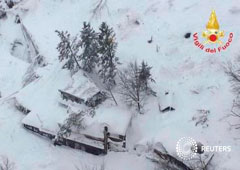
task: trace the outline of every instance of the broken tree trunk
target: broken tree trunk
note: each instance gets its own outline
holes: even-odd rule
[[[156,149],[154,149],[154,153],[156,153],[162,160],[167,161],[167,162],[172,164],[184,170],[194,170],[190,168],[185,164],[181,161],[180,161],[174,157],[166,153],[162,153],[162,152]]]
[[[25,26],[21,23],[21,28],[25,39],[28,44],[28,46],[31,50],[32,48],[35,56],[35,57],[39,55],[38,47],[36,46],[32,39],[30,34],[28,32]]]

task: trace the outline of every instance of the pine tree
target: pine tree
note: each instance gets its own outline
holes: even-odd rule
[[[82,42],[81,43],[81,47],[83,50],[83,52],[80,57],[82,69],[87,72],[92,72],[96,65],[98,61],[98,52],[97,33],[91,28],[90,23],[83,22],[83,28],[81,32],[81,38]]]
[[[117,43],[115,41],[115,34],[112,28],[109,28],[107,24],[104,21],[99,28],[100,32],[98,38],[98,42],[99,48],[98,53],[99,51],[99,60],[98,64],[99,72],[98,70],[99,75],[102,80],[106,90],[110,92],[111,96],[115,102],[117,105],[117,103],[114,96],[113,95],[111,89],[116,85],[115,78],[117,71],[117,64],[119,64],[119,59],[115,56],[117,45]]]
[[[60,62],[61,62],[65,60],[67,60],[67,61],[63,67],[64,68],[71,70],[75,70],[76,68],[80,69],[80,66],[78,62],[78,55],[80,44],[80,39],[79,41],[77,36],[76,36],[73,38],[71,38],[71,36],[66,30],[65,32],[61,31],[56,31],[61,40],[57,47],[57,49],[59,52],[59,57],[58,55]]]
[[[117,71],[117,67],[116,69],[117,64],[119,64],[118,60],[119,60],[115,55],[117,44],[115,41],[115,34],[112,28],[109,28],[107,24],[104,22],[103,22],[100,27],[99,40],[98,39],[99,45],[99,52],[100,56],[99,67],[99,74],[103,81],[103,83],[106,83],[110,85],[108,86],[113,86],[115,85],[115,81],[114,79],[116,75]]]
[[[141,83],[145,91],[149,94],[151,94],[155,96],[157,94],[149,87],[148,83],[149,85],[149,82],[154,82],[156,81],[152,78],[151,71],[152,67],[148,66],[149,65],[145,62],[143,60],[139,69],[139,80]]]

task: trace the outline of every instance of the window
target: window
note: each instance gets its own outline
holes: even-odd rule
[[[38,128],[34,128],[33,126],[33,131],[35,132],[39,132],[39,129]]]

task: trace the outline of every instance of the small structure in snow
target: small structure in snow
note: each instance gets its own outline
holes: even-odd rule
[[[164,94],[160,94],[159,97],[159,102],[158,107],[159,105],[159,111],[162,112],[174,111],[175,110],[173,99],[174,101],[174,93],[168,92],[170,91],[165,91],[165,93]]]

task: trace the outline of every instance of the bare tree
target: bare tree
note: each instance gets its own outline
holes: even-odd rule
[[[102,10],[106,8],[109,15],[109,10],[107,4],[107,0],[97,0],[94,5],[94,7],[91,12],[92,12],[92,17],[91,18],[97,17],[102,15],[101,14]]]
[[[119,72],[120,82],[120,86],[121,88],[120,93],[124,98],[125,96],[126,102],[130,105],[135,105],[140,114],[141,112],[142,114],[142,110],[145,98],[150,95],[154,95],[155,97],[156,93],[150,88],[149,83],[150,81],[154,82],[154,79],[152,78],[150,73],[151,67],[147,66],[147,64],[143,62],[141,66],[138,66],[137,62],[133,62],[135,63],[130,63],[128,68],[123,72]]]
[[[193,121],[195,121],[195,126],[198,126],[199,125],[203,127],[204,128],[208,127],[208,125],[209,127],[208,120],[209,122],[208,117],[210,113],[210,110],[200,109],[201,110],[197,110],[197,112],[192,118]]]
[[[240,108],[240,101],[239,96],[233,101],[233,105],[231,111],[231,113],[227,116],[231,116],[238,119],[239,121],[240,119],[240,113],[238,112]],[[230,128],[240,129],[240,123],[233,123],[235,124],[230,123],[228,124],[232,127]]]
[[[239,60],[233,65],[232,63],[228,63],[228,64],[225,68],[225,73],[228,75],[229,79],[230,83],[231,81],[233,91],[236,95],[236,99],[234,100],[230,116],[232,116],[236,118],[240,119],[240,111],[239,113],[240,107],[240,60]],[[240,123],[238,123],[236,124],[230,126],[237,128],[235,129],[239,129],[240,127]]]
[[[2,156],[2,163],[0,163],[0,170],[14,170],[15,168],[14,169],[15,165],[14,163],[10,161],[8,157],[4,156],[3,158]]]
[[[233,90],[238,96],[240,93],[240,61],[236,62],[236,63],[234,66],[232,63],[228,63],[228,64],[225,68],[225,73],[229,76],[229,80],[232,84]]]
[[[214,156],[214,154],[206,154],[200,155],[202,154],[197,154],[197,157],[194,158],[188,161],[189,167],[193,170],[210,170],[208,169],[213,168],[211,162]]]

